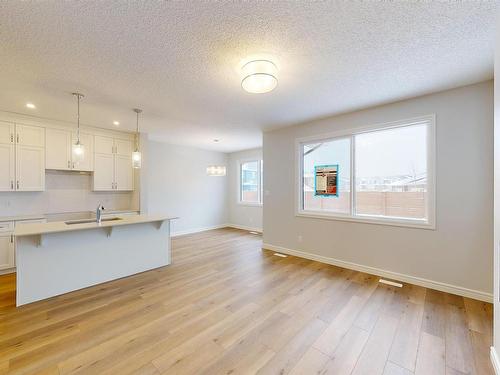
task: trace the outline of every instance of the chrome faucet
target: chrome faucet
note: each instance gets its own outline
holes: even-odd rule
[[[99,204],[96,210],[96,221],[99,225],[101,222],[101,214],[104,209],[105,208],[101,205],[103,204]]]

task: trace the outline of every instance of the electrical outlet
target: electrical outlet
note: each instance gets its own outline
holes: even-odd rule
[[[298,242],[302,242],[303,240],[303,239],[302,235],[298,235]]]

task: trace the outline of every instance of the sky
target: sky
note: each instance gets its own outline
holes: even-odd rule
[[[427,125],[414,125],[412,126],[402,127],[360,134],[355,136],[355,148],[356,174],[357,178],[364,178],[384,176],[411,175],[426,172],[427,145],[426,138]],[[313,173],[315,165],[339,164],[340,178],[349,178],[350,152],[350,138],[344,138],[326,142],[317,149],[304,157],[304,172]]]

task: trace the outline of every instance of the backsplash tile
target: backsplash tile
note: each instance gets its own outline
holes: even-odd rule
[[[91,191],[92,178],[91,174],[87,173],[56,171],[46,171],[46,190],[43,192],[0,192],[0,216],[21,215],[48,213],[74,212],[83,211],[94,210],[98,203],[103,204],[106,209],[113,210],[118,210],[139,209],[134,206],[133,192],[95,192]]]

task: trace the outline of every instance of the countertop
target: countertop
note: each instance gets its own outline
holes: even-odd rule
[[[0,216],[0,222],[15,221],[34,220],[40,219],[44,219],[46,218],[44,214],[32,214],[28,215],[8,216]]]
[[[39,235],[51,233],[65,232],[103,228],[110,228],[118,226],[137,224],[152,222],[158,222],[175,219],[178,217],[172,217],[161,215],[115,215],[121,220],[103,221],[99,224],[95,222],[72,224],[70,225],[63,221],[40,223],[28,223],[24,225],[16,227],[14,233],[15,236],[22,236]]]
[[[15,221],[36,220],[45,219],[49,221],[65,221],[67,220],[91,218],[95,217],[95,211],[82,211],[80,212],[70,212],[38,214],[17,215],[5,216],[0,216],[0,222]],[[103,213],[103,217],[109,215],[115,215],[131,213],[139,213],[139,210],[104,210]]]

